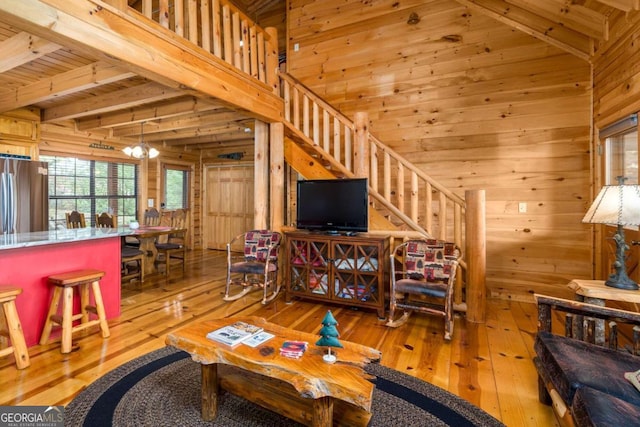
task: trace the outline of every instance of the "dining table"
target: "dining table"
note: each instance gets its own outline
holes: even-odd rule
[[[179,228],[167,226],[148,226],[142,225],[138,228],[129,230],[131,231],[123,236],[135,237],[140,243],[140,250],[144,252],[145,258],[144,267],[145,275],[156,273],[157,271],[156,263],[158,252],[156,244],[162,236],[184,235],[188,229],[184,228]]]

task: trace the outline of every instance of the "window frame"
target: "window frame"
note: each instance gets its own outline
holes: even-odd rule
[[[161,208],[169,210],[182,209],[189,210],[192,196],[191,195],[192,167],[190,164],[163,163],[161,167],[162,172],[161,177],[162,195]],[[183,173],[184,180],[182,186],[183,195],[182,200],[182,206],[170,206],[167,202],[167,194],[168,186],[167,182],[168,178],[168,173],[171,171],[179,171]]]
[[[87,226],[95,226],[95,213],[99,214],[105,211],[111,211],[117,215],[118,225],[125,225],[138,216],[140,184],[140,167],[137,163],[108,158],[94,158],[79,156],[71,156],[60,153],[41,153],[38,159],[52,163],[57,159],[73,162],[73,170],[59,172],[56,165],[49,168],[49,206],[50,228],[66,227],[65,213],[74,210],[84,213]],[[73,183],[74,189],[73,194],[58,194],[59,185],[65,180]],[[78,178],[87,179],[89,187],[87,194],[78,194]],[[88,174],[83,174],[78,172],[80,162],[88,162]],[[106,163],[106,176],[96,176],[96,170]],[[98,191],[98,186],[106,180],[106,191]],[[133,188],[133,194],[118,193],[122,190]]]

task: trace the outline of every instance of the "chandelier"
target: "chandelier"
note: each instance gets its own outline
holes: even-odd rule
[[[144,141],[143,135],[144,131],[143,129],[144,123],[141,123],[141,128],[140,139],[139,143],[133,146],[129,146],[125,147],[122,151],[127,155],[138,159],[149,158],[154,158],[159,155],[159,151],[155,148],[151,147],[146,143]]]

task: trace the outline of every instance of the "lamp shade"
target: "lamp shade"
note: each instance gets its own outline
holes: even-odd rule
[[[582,223],[596,223],[616,225],[640,225],[640,186],[636,185],[608,185],[603,187],[584,217]]]

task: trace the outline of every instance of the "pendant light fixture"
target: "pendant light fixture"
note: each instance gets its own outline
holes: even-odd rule
[[[129,156],[138,159],[149,158],[151,159],[156,157],[159,155],[159,151],[148,144],[144,142],[144,124],[145,123],[141,122],[141,126],[140,139],[139,143],[133,146],[128,146],[123,149],[124,153]]]

